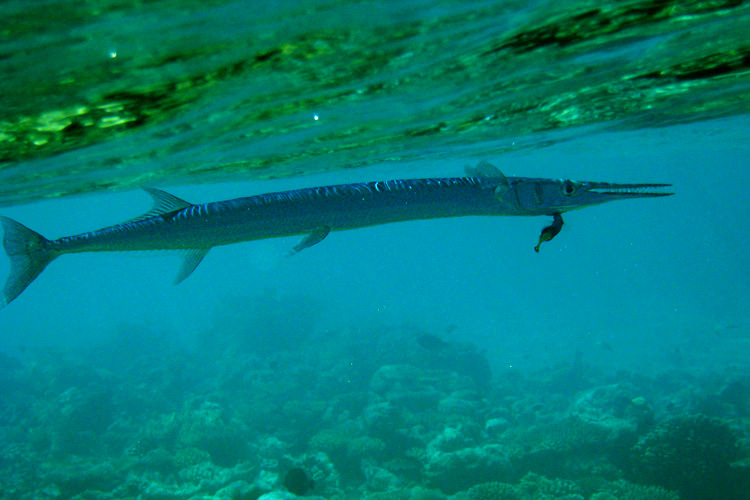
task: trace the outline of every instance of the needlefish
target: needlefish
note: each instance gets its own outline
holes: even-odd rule
[[[671,184],[620,184],[506,176],[494,166],[484,162],[475,167],[468,167],[465,177],[405,179],[306,188],[201,204],[193,204],[161,190],[145,188],[155,203],[150,211],[134,219],[94,231],[50,240],[12,219],[0,216],[4,231],[4,247],[10,259],[11,270],[0,299],[0,307],[7,305],[23,291],[51,261],[63,254],[104,251],[178,250],[184,252],[183,261],[174,282],[179,283],[190,276],[212,247],[247,241],[303,234],[303,239],[290,250],[291,255],[319,243],[331,232],[412,220],[472,216],[553,216],[553,224],[543,229],[535,250],[558,235],[563,225],[562,213],[615,200],[660,197],[674,194],[660,191]]]

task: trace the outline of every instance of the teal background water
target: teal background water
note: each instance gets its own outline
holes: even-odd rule
[[[558,355],[604,340],[624,351],[637,350],[637,355],[615,356],[608,362],[631,363],[653,362],[655,343],[662,343],[662,356],[675,346],[705,356],[701,329],[713,338],[726,328],[731,344],[749,328],[746,311],[748,258],[740,216],[748,185],[746,119],[739,118],[646,131],[592,136],[538,151],[514,153],[491,159],[505,174],[616,181],[672,181],[677,196],[667,199],[622,201],[567,214],[564,232],[538,255],[531,250],[546,219],[524,218],[476,218],[414,222],[332,234],[322,243],[289,260],[285,255],[298,238],[268,240],[215,249],[190,280],[176,287],[170,285],[180,256],[160,253],[67,255],[52,264],[19,300],[3,311],[4,343],[34,344],[87,342],[111,335],[113,325],[138,323],[192,335],[213,325],[228,303],[231,308],[269,292],[316,297],[323,322],[332,325],[413,323],[432,332],[453,324],[462,327],[453,334],[481,342],[503,359],[509,344]],[[132,192],[115,195],[98,195],[6,209],[4,213],[53,238],[116,223],[148,210],[151,202],[145,193]],[[402,173],[391,167],[270,182],[181,187],[171,191],[189,201],[202,202],[299,187],[415,175],[451,176],[461,173],[465,159],[436,164],[429,162]]]
[[[189,280],[171,287],[179,257],[159,253],[66,255],[52,263],[19,298],[0,312],[2,375],[2,498],[74,497],[88,490],[102,498],[188,498],[214,495],[234,479],[275,491],[292,465],[318,474],[319,486],[310,493],[331,498],[358,498],[385,492],[409,497],[417,485],[454,494],[490,480],[517,485],[528,471],[571,482],[589,477],[680,489],[678,485],[611,458],[613,448],[632,446],[672,419],[708,415],[737,432],[738,454],[730,478],[714,473],[715,481],[740,485],[747,480],[750,373],[749,254],[745,218],[750,182],[750,119],[748,113],[747,6],[741,2],[615,3],[597,7],[584,3],[285,3],[249,12],[246,2],[110,4],[76,6],[48,1],[49,15],[9,1],[3,7],[16,22],[3,29],[2,213],[51,238],[104,227],[147,212],[152,202],[136,185],[159,186],[194,203],[302,187],[393,178],[461,176],[465,165],[488,160],[508,175],[618,182],[673,183],[675,197],[617,202],[566,214],[564,231],[537,254],[532,249],[547,218],[471,218],[419,221],[338,233],[291,258],[284,257],[297,238],[260,241],[213,249]],[[444,484],[434,478],[435,439],[455,427],[466,449],[537,447],[529,433],[578,414],[587,394],[610,386],[631,410],[603,412],[595,424],[612,429],[619,420],[639,423],[624,444],[611,436],[602,439],[609,465],[595,468],[575,446],[560,444],[548,461],[510,450],[516,469],[462,483],[460,470]],[[472,387],[471,412],[412,408],[384,434],[367,422],[377,403],[399,404],[395,396],[377,392],[377,370],[404,363],[422,370],[416,381],[450,399],[442,378],[465,373],[417,342],[426,335],[437,337],[461,354],[465,346],[486,361],[494,374],[489,387]],[[330,429],[384,442],[385,449],[343,460],[311,437]],[[174,457],[187,450],[210,454],[201,471],[215,482],[201,486]],[[102,481],[71,485],[70,477],[105,463],[112,468]],[[202,438],[186,438],[184,428],[210,420],[213,404],[223,416]],[[242,452],[207,446],[212,431],[248,445]],[[159,448],[173,458],[163,470],[143,458]],[[492,435],[484,425],[499,415],[508,421],[507,434]],[[147,434],[170,433],[169,414],[183,425],[176,441]],[[653,413],[649,423],[634,417],[640,396]],[[397,479],[378,483],[373,469],[389,470]],[[578,483],[578,494],[589,499],[600,489]],[[311,456],[327,449],[333,470]],[[155,439],[141,454],[131,452],[146,436]],[[697,487],[680,498],[713,498]],[[408,453],[391,443],[406,437],[414,450]],[[280,439],[284,453],[275,456],[269,438]],[[393,464],[407,456],[414,470]],[[17,464],[37,463],[35,473]]]

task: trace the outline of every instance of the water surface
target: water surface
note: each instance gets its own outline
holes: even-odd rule
[[[0,205],[94,191],[127,189],[143,185],[169,185],[270,178],[394,163],[408,175],[412,162],[458,158],[485,159],[518,149],[540,147],[603,130],[636,130],[748,113],[750,7],[742,1],[665,2],[644,0],[605,4],[582,1],[550,2],[281,2],[261,8],[242,2],[99,2],[88,4],[48,1],[43,8],[20,1],[3,3],[5,26],[0,38],[0,107]]]

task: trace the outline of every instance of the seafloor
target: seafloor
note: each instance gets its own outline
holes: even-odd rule
[[[0,358],[0,479],[2,500],[60,499],[107,500],[292,499],[296,494],[316,498],[503,500],[524,499],[669,500],[750,499],[750,379],[727,367],[704,374],[680,363],[678,351],[671,366],[646,374],[623,371],[614,374],[588,364],[579,356],[566,363],[526,373],[510,367],[496,369],[474,345],[446,341],[434,334],[402,328],[356,328],[318,332],[302,328],[279,335],[259,325],[274,325],[273,315],[307,314],[304,302],[275,308],[269,302],[265,321],[244,329],[210,332],[190,346],[175,347],[173,338],[142,328],[123,328],[117,340],[70,352],[23,351]]]

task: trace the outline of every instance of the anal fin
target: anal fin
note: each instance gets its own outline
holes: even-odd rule
[[[307,235],[296,245],[291,249],[287,255],[289,257],[297,253],[322,241],[329,233],[331,229],[329,226],[322,226],[315,229]]]
[[[184,256],[183,261],[174,282],[175,285],[180,283],[188,277],[197,267],[203,259],[210,249],[210,248],[189,249]]]

